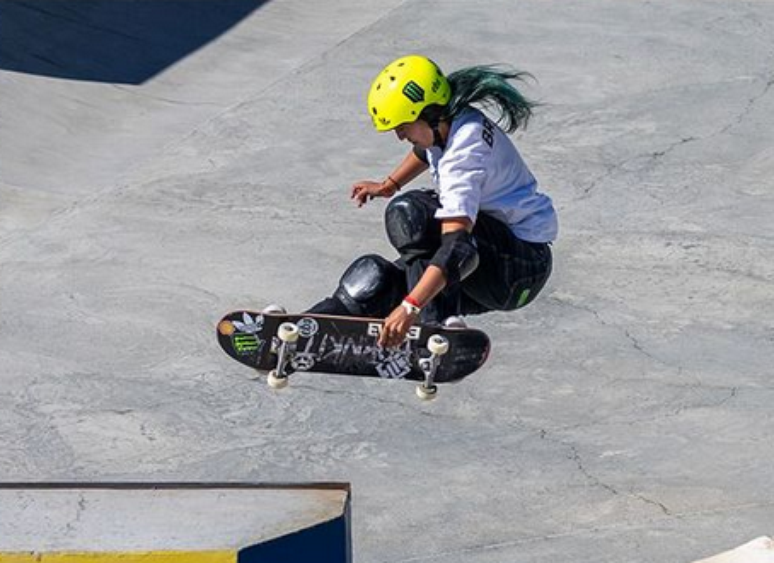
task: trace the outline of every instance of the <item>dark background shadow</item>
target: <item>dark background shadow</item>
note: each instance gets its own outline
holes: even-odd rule
[[[261,6],[268,0],[0,0],[0,70],[4,70],[66,79],[129,84],[141,84],[224,33]]]

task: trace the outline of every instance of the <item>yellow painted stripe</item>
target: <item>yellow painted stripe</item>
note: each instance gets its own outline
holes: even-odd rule
[[[202,551],[198,552],[184,551],[158,551],[154,552],[46,552],[13,553],[0,552],[0,563],[77,563],[81,562],[94,563],[236,563],[238,554],[234,551]]]

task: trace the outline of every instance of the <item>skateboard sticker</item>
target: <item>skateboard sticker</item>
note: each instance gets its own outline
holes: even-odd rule
[[[307,352],[300,352],[295,355],[291,361],[291,365],[295,371],[310,371],[315,365],[317,361],[315,354]]]
[[[383,325],[382,323],[369,323],[367,329],[367,335],[372,336],[378,337],[381,333]],[[417,326],[412,326],[409,330],[406,337],[407,340],[419,340],[421,336],[422,331],[421,327]]]
[[[402,350],[391,350],[381,349],[377,362],[375,365],[376,371],[381,378],[390,379],[402,379],[411,372],[411,361],[408,353]]]
[[[299,320],[296,324],[298,328],[300,336],[304,338],[310,338],[318,333],[319,329],[319,324],[315,319],[306,317]]]
[[[260,341],[255,334],[250,334],[236,333],[232,335],[232,344],[235,351],[238,355],[247,355],[255,353],[259,350],[260,345]]]
[[[235,328],[241,333],[256,334],[263,328],[264,320],[262,315],[256,315],[254,320],[246,311],[243,315],[242,322],[236,320],[232,321]]]
[[[236,330],[236,328],[233,323],[229,320],[222,320],[218,325],[218,331],[221,335],[228,336],[233,335]]]
[[[230,338],[234,352],[240,356],[248,356],[254,354],[259,353],[262,343],[257,335],[262,328],[264,323],[263,316],[258,315],[254,318],[249,313],[243,313],[241,321],[237,320],[223,320],[218,326],[219,333]]]

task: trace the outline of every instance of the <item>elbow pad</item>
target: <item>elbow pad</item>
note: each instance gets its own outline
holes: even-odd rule
[[[460,230],[442,235],[441,245],[429,263],[441,269],[447,278],[447,284],[451,285],[462,281],[476,269],[479,263],[479,256],[473,236],[465,230]]]

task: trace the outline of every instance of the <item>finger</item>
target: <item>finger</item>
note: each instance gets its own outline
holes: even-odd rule
[[[388,334],[388,335],[385,339],[385,347],[390,348],[395,348],[399,346],[402,341],[401,337],[399,332],[393,331]]]
[[[353,185],[352,192],[352,197],[358,196],[362,196],[369,193],[368,185],[360,183]]]
[[[391,348],[395,346],[396,336],[396,331],[390,327],[385,326],[382,331],[380,339],[380,346],[387,348]]]
[[[384,348],[388,347],[388,338],[386,332],[383,330],[379,338],[378,342],[378,346],[382,348]]]

